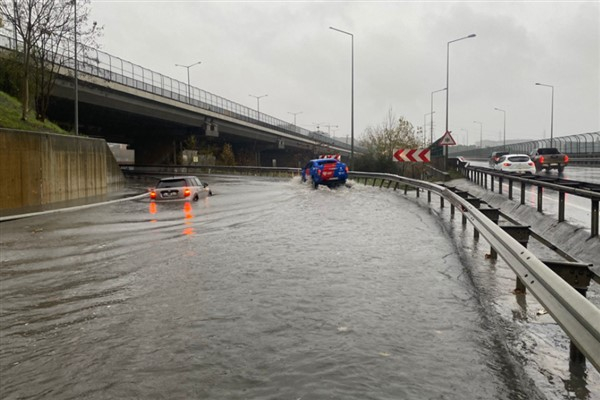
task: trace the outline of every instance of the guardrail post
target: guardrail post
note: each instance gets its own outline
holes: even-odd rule
[[[565,219],[565,192],[563,191],[559,191],[559,203],[558,218],[558,222],[563,222]]]
[[[598,236],[599,232],[599,204],[600,200],[592,199],[591,216],[592,220],[591,221],[591,237],[595,237]]]
[[[420,190],[422,190],[418,187],[416,187],[416,197],[419,198],[420,196]]]
[[[586,297],[587,291],[594,273],[589,268],[592,264],[587,264],[575,262],[540,260],[545,264],[583,296]],[[585,356],[572,340],[570,343],[570,361],[576,363],[581,364],[585,363]]]
[[[479,211],[483,214],[494,223],[497,225],[499,220],[500,212],[498,208],[479,208]],[[476,230],[478,229],[474,229],[474,238],[477,239],[479,238],[479,231]]]
[[[530,233],[530,226],[520,225],[507,225],[500,227],[524,247],[527,247]],[[526,293],[526,287],[518,276],[517,277],[515,293]],[[497,259],[497,253],[495,257]]]
[[[481,173],[483,174],[484,184],[484,188],[486,189],[488,188],[487,179],[487,174],[485,173]]]
[[[499,192],[497,193],[502,194],[503,192],[503,177],[499,177],[498,180]]]
[[[538,186],[537,189],[537,211],[541,213],[542,211],[542,206],[543,192],[543,188],[542,186]]]
[[[480,198],[467,196],[465,198],[470,204],[479,209],[481,205],[481,200],[479,199]],[[465,225],[466,225],[467,221],[467,219],[464,213],[462,215],[462,224]]]
[[[523,180],[521,183],[520,204],[523,205],[525,204],[525,196],[526,184]]]
[[[408,185],[405,185],[404,188],[404,193],[406,196],[408,189]]]
[[[399,185],[399,181],[398,183],[397,181],[394,187],[394,191],[396,191]]]
[[[392,181],[393,180],[389,180],[388,183],[387,187],[385,188],[389,189],[390,185],[391,187]]]
[[[513,198],[513,180],[511,179],[509,179],[508,188],[508,197],[511,201]]]
[[[427,193],[427,200],[429,204],[431,201],[431,191],[428,190]]]
[[[440,208],[444,208],[444,198],[442,197],[440,197]]]
[[[491,180],[490,185],[490,189],[493,193],[494,189],[494,176],[492,175],[490,175]]]

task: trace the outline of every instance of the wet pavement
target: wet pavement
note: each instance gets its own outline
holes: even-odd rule
[[[568,339],[531,296],[514,296],[514,274],[500,261],[485,259],[490,246],[474,239],[472,231],[446,210],[428,206],[425,199],[357,184],[350,188],[314,190],[295,179],[284,180],[208,177],[215,196],[193,203],[155,204],[145,199],[0,223],[0,397],[4,399],[137,399],[142,398],[207,399],[600,399],[600,375],[590,364],[582,370],[568,363]]]

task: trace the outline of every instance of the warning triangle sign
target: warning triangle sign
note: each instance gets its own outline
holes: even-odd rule
[[[449,146],[456,145],[456,143],[454,139],[451,135],[451,131],[446,131],[444,135],[442,137],[439,143],[439,145],[444,146]]]

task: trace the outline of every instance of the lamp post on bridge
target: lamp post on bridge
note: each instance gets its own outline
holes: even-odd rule
[[[476,123],[480,125],[480,148],[483,148],[482,135],[482,122],[477,121],[473,121],[473,123]]]
[[[503,112],[503,122],[504,120],[503,127],[503,150],[507,151],[506,150],[506,111],[502,109],[496,108],[494,108],[495,110]]]
[[[189,72],[190,68],[196,65],[201,64],[201,61],[198,61],[198,62],[188,65],[175,64],[175,66],[183,67],[187,69],[187,85],[188,103],[191,103],[191,99],[190,80],[190,76]]]
[[[553,120],[554,100],[554,86],[552,85],[545,84],[539,83],[535,83],[535,85],[542,86],[550,87],[552,90],[551,112],[551,136],[550,147],[553,147]]]
[[[260,122],[260,99],[269,95],[267,94],[258,96],[250,94],[248,95],[251,97],[252,97],[256,98],[257,102],[257,113],[258,119]]]
[[[464,131],[466,134],[466,146],[468,149],[469,144],[468,131],[467,129],[461,128],[461,131]]]
[[[302,114],[302,110],[301,112],[288,112],[288,114],[292,114],[294,117],[294,126],[296,126],[296,117],[298,114]]]

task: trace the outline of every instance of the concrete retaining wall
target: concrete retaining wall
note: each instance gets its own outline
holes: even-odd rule
[[[121,186],[124,182],[124,177],[104,139],[96,139],[45,133],[18,131],[0,129],[0,209],[5,210],[44,205],[56,202],[79,199],[107,194],[113,188]]]

